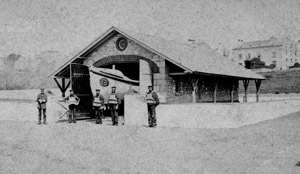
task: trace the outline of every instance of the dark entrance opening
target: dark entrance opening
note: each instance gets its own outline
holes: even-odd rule
[[[115,69],[119,70],[120,71],[127,77],[133,80],[139,80],[139,62],[134,62],[136,63],[121,63],[113,64],[115,65]],[[107,68],[112,69],[113,65],[112,64],[111,65],[101,66],[99,67],[103,68]]]
[[[115,67],[115,69],[121,71],[124,75],[125,76],[133,80],[139,80],[139,62],[135,62],[131,63],[119,63],[107,65],[101,66],[99,67],[103,68],[107,68],[112,69],[114,65]],[[121,104],[119,105],[118,114],[120,116],[124,115],[124,98],[122,95]],[[106,110],[103,115],[110,116],[110,111],[108,110]]]

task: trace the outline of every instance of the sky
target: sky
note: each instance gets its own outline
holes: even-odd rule
[[[12,53],[20,54],[24,56],[32,56],[48,50],[61,52],[65,56],[71,55],[79,51],[89,44],[109,28],[113,26],[119,27],[160,37],[170,40],[176,40],[182,42],[187,42],[188,38],[206,42],[213,48],[219,47],[221,45],[228,48],[234,47],[239,39],[247,41],[267,39],[271,37],[289,37],[292,39],[300,39],[300,0],[188,0],[78,0],[0,0],[0,56],[6,56]]]

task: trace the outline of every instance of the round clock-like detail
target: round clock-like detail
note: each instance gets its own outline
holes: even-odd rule
[[[109,86],[109,82],[107,78],[101,78],[99,81],[99,82],[102,87],[106,87]]]
[[[126,38],[122,37],[120,37],[116,42],[116,46],[118,50],[122,51],[126,49],[128,45],[128,42]]]

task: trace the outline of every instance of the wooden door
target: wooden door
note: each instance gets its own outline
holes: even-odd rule
[[[153,85],[152,80],[153,82],[152,78],[153,79],[151,70],[148,62],[144,60],[140,59],[140,69],[139,82],[140,94],[145,96],[148,91],[148,87],[149,85]]]
[[[74,94],[78,96],[80,98],[80,102],[76,110],[80,117],[82,117],[91,116],[92,106],[92,101],[93,97],[90,85],[90,81],[89,70],[88,66],[87,66],[80,64],[71,64],[70,67],[70,73],[71,87],[74,92]]]

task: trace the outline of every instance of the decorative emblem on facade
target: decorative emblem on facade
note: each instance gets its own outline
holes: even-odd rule
[[[128,45],[128,42],[126,38],[122,37],[120,37],[116,42],[116,46],[118,50],[122,51],[126,49]]]
[[[109,82],[107,78],[101,78],[99,82],[102,87],[106,87],[109,86]]]

